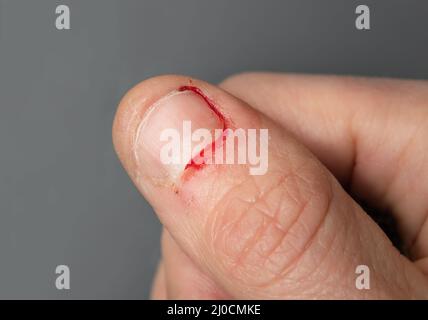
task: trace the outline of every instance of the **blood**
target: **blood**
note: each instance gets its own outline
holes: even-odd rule
[[[206,102],[208,106],[217,116],[223,125],[223,130],[227,129],[226,128],[226,119],[224,115],[220,112],[218,108],[211,99],[206,96],[202,91],[202,90],[197,87],[193,86],[185,85],[178,88],[178,91],[182,92],[183,91],[191,91],[195,93],[201,97]]]
[[[206,96],[202,91],[202,90],[195,86],[185,85],[178,88],[178,91],[182,92],[185,91],[191,91],[200,96],[206,103],[209,108],[219,119],[222,125],[223,134],[219,139],[225,140],[225,135],[224,133],[228,126],[226,118],[211,99]],[[198,155],[191,159],[185,167],[185,171],[191,168],[191,169],[200,170],[205,166],[206,162],[195,162],[195,159],[203,159],[205,152],[208,148],[211,148],[211,155],[214,156],[215,151],[215,147],[218,143],[215,141],[208,146],[200,151]]]

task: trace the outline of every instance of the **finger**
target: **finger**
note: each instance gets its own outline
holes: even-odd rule
[[[420,259],[416,261],[415,262],[416,266],[427,276],[428,276],[428,257]]]
[[[235,298],[368,297],[409,297],[426,295],[427,289],[426,279],[412,264],[401,256],[378,227],[362,211],[344,191],[334,178],[316,158],[281,128],[246,104],[220,89],[201,81],[178,76],[164,76],[144,81],[129,92],[121,102],[114,122],[113,137],[116,150],[125,168],[138,188],[152,205],[164,225],[182,249],[201,270],[208,275],[228,294]],[[222,129],[226,127],[245,131],[267,129],[270,139],[258,143],[257,148],[261,152],[267,148],[268,168],[262,175],[250,175],[255,163],[194,166],[184,154],[179,165],[166,165],[162,154],[165,150],[160,138],[166,129],[172,128],[182,136],[185,131],[182,127],[185,120],[191,120],[192,128]],[[367,265],[374,271],[371,277],[372,290],[360,291],[355,288],[355,267],[361,264]]]
[[[244,100],[288,129],[302,142],[330,169],[343,185],[348,186],[357,197],[367,200],[376,207],[391,209],[396,218],[406,247],[415,259],[428,256],[428,195],[426,191],[428,184],[428,146],[426,138],[428,134],[428,85],[426,81],[395,80],[324,76],[293,75],[266,73],[251,73],[234,76],[225,80],[221,86],[238,97]]]
[[[162,239],[162,248],[165,264],[165,273],[169,296],[170,299],[183,299],[212,300],[226,299],[228,296],[217,285],[213,280],[201,271],[181,249],[170,235],[168,231],[164,231]]]
[[[154,279],[151,292],[151,299],[156,300],[163,300],[167,299],[166,281],[165,276],[164,264],[161,260],[160,262],[154,278]]]

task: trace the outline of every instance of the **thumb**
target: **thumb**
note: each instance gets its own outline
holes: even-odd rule
[[[133,88],[122,100],[114,122],[113,137],[116,150],[125,168],[137,187],[151,204],[168,231],[197,266],[212,278],[219,287],[234,298],[397,298],[421,297],[427,292],[426,279],[406,258],[402,257],[379,228],[346,193],[328,171],[315,157],[285,131],[263,115],[221,89],[201,81],[179,76],[162,76],[145,81]],[[356,284],[356,267],[365,264],[371,272],[368,276],[370,290],[360,290]],[[262,129],[267,129],[268,137],[263,138]],[[225,161],[230,154],[232,161]],[[190,132],[197,134],[197,140]]]

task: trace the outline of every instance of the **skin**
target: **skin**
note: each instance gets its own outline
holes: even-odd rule
[[[113,141],[120,160],[136,186],[153,207],[164,227],[162,238],[162,258],[154,280],[152,295],[154,299],[422,299],[428,298],[428,128],[428,82],[422,81],[263,73],[248,73],[232,76],[216,86],[189,77],[169,75],[149,79],[132,88],[121,101],[113,124]],[[157,101],[179,87],[190,83],[202,89],[233,121],[239,128],[269,128],[269,169],[265,176],[250,176],[243,166],[211,166],[197,172],[184,182],[156,176],[158,164],[151,159],[136,158],[136,132],[148,109]],[[375,208],[388,211],[395,218],[406,256],[400,254],[383,232],[354,199],[361,199]],[[355,267],[362,264],[370,267],[370,290],[358,290],[355,286]]]

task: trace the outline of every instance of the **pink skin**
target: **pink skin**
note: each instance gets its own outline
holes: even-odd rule
[[[155,281],[153,295],[157,298],[427,298],[428,287],[423,261],[424,246],[420,245],[417,264],[400,255],[392,246],[385,235],[344,190],[340,183],[350,175],[346,172],[349,150],[346,132],[341,132],[349,118],[343,116],[342,102],[345,96],[350,105],[370,105],[369,101],[359,100],[360,87],[353,96],[352,90],[340,86],[347,81],[358,87],[360,82],[326,77],[313,78],[268,75],[250,76],[228,79],[222,86],[235,95],[204,82],[178,76],[166,76],[150,79],[136,86],[122,100],[114,123],[113,136],[115,147],[121,161],[137,187],[153,207],[167,231],[163,241],[163,260]],[[270,136],[269,146],[269,170],[265,176],[249,176],[246,165],[220,166],[212,165],[193,171],[191,180],[175,174],[175,168],[165,168],[156,157],[158,147],[155,142],[158,126],[177,124],[180,119],[191,119],[200,127],[217,128],[223,125],[214,109],[208,110],[206,100],[190,94],[172,96],[171,100],[161,100],[179,88],[191,88],[194,93],[199,91],[239,128],[268,128]],[[355,290],[355,267],[360,264],[370,265],[372,289],[365,291]],[[414,105],[426,100],[427,85],[421,87],[404,82],[393,85],[400,91],[411,90]],[[359,159],[365,159],[364,155],[381,159],[376,149],[356,149]],[[368,181],[361,168],[357,166],[351,181]],[[408,173],[407,179],[413,178],[412,168],[424,170],[422,161],[417,166],[401,169]],[[418,219],[421,232],[416,243],[425,243],[423,220]],[[393,202],[399,186],[398,182],[392,184],[389,201]],[[147,119],[148,110],[154,110],[147,121],[150,131],[141,131],[141,123]],[[363,139],[358,131],[354,135],[359,147],[366,146]],[[403,222],[403,229],[413,233],[413,222]],[[374,170],[369,162],[360,162],[368,173]],[[406,156],[401,157],[401,165],[406,165],[407,158],[414,162],[416,157]],[[371,142],[388,127],[383,126],[382,132],[371,132]],[[155,110],[151,107],[159,101],[165,106]],[[380,167],[373,174],[389,174]],[[301,104],[300,109],[292,109],[296,104]],[[334,89],[340,97],[335,100]],[[391,154],[391,150],[384,150],[384,154]],[[405,121],[411,121],[398,112]],[[394,142],[398,137],[390,136]],[[408,197],[419,197],[417,193]],[[411,146],[416,150],[426,150]]]

